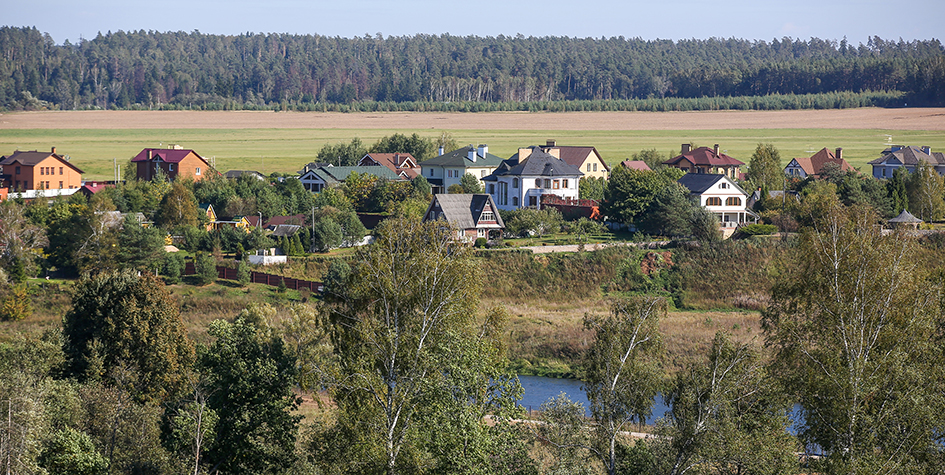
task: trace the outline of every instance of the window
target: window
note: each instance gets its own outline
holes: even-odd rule
[[[553,189],[559,189],[560,187],[560,181],[558,180],[554,180],[553,183]]]
[[[598,171],[598,165],[599,164],[595,163],[593,165],[593,171],[596,172]]]
[[[568,179],[563,179],[562,182],[562,188],[567,189],[569,184],[568,181]]]
[[[477,229],[477,237],[481,237],[479,238],[485,237],[486,230],[482,229]]]
[[[486,175],[486,170],[481,170],[481,177],[485,177]]]
[[[15,169],[15,174],[19,175],[21,173],[21,169],[18,165]]]
[[[741,199],[737,197],[730,197],[726,199],[726,206],[741,206]]]
[[[886,177],[886,169],[884,168],[882,168],[882,176],[885,177]]]
[[[175,164],[171,163],[169,164],[168,165],[168,170],[170,171],[174,171],[174,165]]]
[[[722,183],[720,183],[719,188],[722,189],[726,189],[730,188],[729,184],[724,182]]]
[[[591,170],[591,165],[589,162],[586,166],[586,171],[590,172]]]
[[[50,183],[51,182],[47,181],[45,183],[44,189],[50,189]]]
[[[541,179],[535,179],[535,187],[537,188],[541,188]]]
[[[495,219],[494,214],[490,211],[484,211],[480,217],[480,221],[495,221]]]
[[[45,175],[46,167],[40,167],[40,169],[41,175]]]
[[[489,194],[494,195],[495,193],[495,185],[493,184],[489,184],[488,188],[489,190]]]
[[[63,172],[64,168],[63,167],[59,167],[59,174],[61,175],[65,174]]]
[[[513,197],[512,200],[512,204],[514,207],[518,207],[518,197]]]
[[[63,187],[63,181],[59,181],[59,189],[62,189]]]
[[[721,206],[722,202],[720,197],[708,197],[706,200],[706,206]]]
[[[544,179],[544,188],[551,188],[551,180],[549,179]]]
[[[428,171],[430,172],[429,175],[431,177],[433,177],[433,170],[432,168]]]
[[[499,204],[504,206],[508,204],[508,184],[505,182],[498,182],[499,190],[499,194],[498,198]]]
[[[512,183],[512,188],[514,189],[518,189],[519,187],[519,179],[517,178],[513,178]]]
[[[201,171],[200,167],[196,167],[195,170],[195,175],[201,175]]]

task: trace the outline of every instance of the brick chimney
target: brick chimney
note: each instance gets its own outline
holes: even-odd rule
[[[548,139],[546,142],[546,147],[555,147],[556,145],[556,140],[552,139]]]
[[[714,144],[714,152],[716,156],[718,156],[720,151],[720,147],[719,144]]]
[[[56,154],[56,147],[52,146],[54,147],[51,147],[51,154]]]
[[[842,158],[842,149],[841,147],[837,147],[835,151],[835,157],[837,160],[841,160]]]
[[[681,145],[681,154],[685,154],[688,153],[691,149],[691,144],[687,143],[685,143]]]

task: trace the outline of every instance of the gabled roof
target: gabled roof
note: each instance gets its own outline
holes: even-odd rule
[[[560,159],[546,152],[539,150],[535,150],[523,161],[519,161],[515,158],[503,161],[501,165],[489,176],[484,178],[483,181],[495,181],[497,176],[532,176],[555,177],[580,177],[584,175],[576,166],[571,165]]]
[[[461,230],[476,228],[480,217],[487,204],[490,206],[497,224],[491,226],[504,229],[504,223],[490,194],[438,194],[433,196],[431,203],[425,215],[425,220],[437,219],[437,216],[430,216],[431,210],[438,206],[444,217],[450,225],[454,226]]]
[[[145,148],[130,161],[135,162],[143,162],[149,160],[148,155],[150,151],[150,160],[159,160],[168,163],[179,163],[191,153],[209,166],[209,163],[202,157],[194,151],[189,149],[177,149],[155,148]]]
[[[108,184],[100,182],[86,182],[79,190],[88,195],[92,195],[97,193],[107,188],[113,188],[116,186],[113,184]]]
[[[713,148],[705,147],[700,147],[679,155],[663,163],[667,165],[675,165],[685,159],[697,166],[712,167],[733,167],[745,165],[744,163],[729,156],[723,153],[716,153]]]
[[[911,166],[918,166],[921,161],[933,166],[940,165],[945,165],[945,154],[938,152],[931,152],[927,153],[918,147],[914,146],[907,146],[898,149],[892,148],[885,150],[883,156],[867,163],[871,165],[877,165],[884,164],[891,159],[895,159],[904,165]]]
[[[269,237],[290,237],[297,233],[300,230],[301,226],[297,225],[292,225],[280,224],[275,227]]]
[[[232,179],[237,179],[241,176],[245,175],[249,175],[254,177],[260,180],[265,180],[265,176],[261,173],[257,171],[247,170],[231,170],[224,173],[225,178]]]
[[[593,153],[600,158],[606,172],[611,170],[603,160],[599,152],[592,146],[567,146],[555,145],[550,147],[546,146],[541,148],[545,151],[552,149],[558,149],[559,158],[572,166],[579,167],[583,164],[588,156]]]
[[[828,163],[837,163],[840,167],[841,171],[848,171],[852,169],[848,163],[842,158],[838,159],[833,152],[829,151],[827,148],[823,148],[811,157],[801,157],[793,159],[804,171],[807,176],[820,176],[824,165]]]
[[[485,156],[479,155],[477,147],[468,146],[452,151],[425,161],[420,164],[422,166],[463,167],[468,168],[483,168],[496,167],[504,160],[500,157],[487,152],[486,151]],[[474,162],[467,158],[471,150],[476,152],[476,161]]]
[[[267,228],[274,228],[274,227],[292,224],[304,223],[307,216],[303,213],[293,215],[285,216],[272,216],[269,220],[265,222],[264,227]]]
[[[79,173],[85,173],[73,165],[61,155],[51,152],[25,151],[15,151],[11,156],[1,157],[0,164],[4,166],[18,163],[24,166],[34,166],[51,157]]]
[[[651,168],[647,165],[645,161],[637,160],[626,160],[621,162],[621,165],[629,169],[644,171],[651,171]]]
[[[418,174],[419,166],[416,159],[409,153],[367,153],[358,163],[361,164],[368,161],[377,165],[383,166],[408,179],[414,179]]]
[[[714,185],[720,181],[726,180],[747,197],[748,193],[726,176],[721,174],[710,174],[688,173],[676,181],[688,189],[694,194],[701,194],[705,192]]]

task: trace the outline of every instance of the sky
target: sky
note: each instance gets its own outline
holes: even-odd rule
[[[369,35],[398,36],[422,34],[466,36],[516,36],[622,37],[646,39],[734,38],[770,41],[777,38],[840,40],[845,37],[854,46],[876,36],[889,40],[943,39],[945,28],[945,1],[939,0],[643,0],[480,0],[476,1],[426,0],[165,0],[159,2],[134,0],[0,0],[0,26],[35,27],[59,44],[93,38],[99,33],[142,30],[200,32],[208,34],[283,33],[352,37]]]

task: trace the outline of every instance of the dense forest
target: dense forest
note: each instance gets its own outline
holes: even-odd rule
[[[852,45],[845,41],[781,38],[769,42],[717,38],[673,41],[614,38],[419,35],[402,37],[365,36],[352,38],[279,34],[208,35],[198,32],[109,32],[75,44],[56,45],[51,35],[28,27],[0,27],[0,109],[152,108],[338,110],[615,110],[666,110],[748,108],[822,108],[866,106],[938,105],[945,101],[945,52],[939,40],[895,41],[874,37],[865,44]]]

